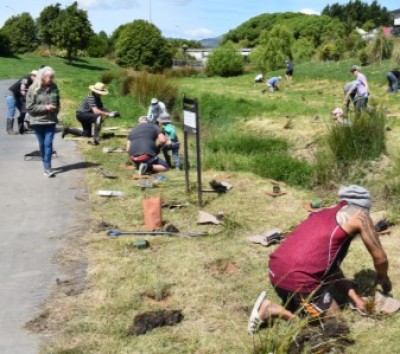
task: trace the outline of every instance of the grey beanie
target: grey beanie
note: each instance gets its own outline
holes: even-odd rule
[[[371,206],[371,197],[369,191],[363,187],[356,185],[351,185],[347,186],[342,186],[339,191],[338,194],[341,201],[346,201],[350,204],[356,205],[369,210]]]

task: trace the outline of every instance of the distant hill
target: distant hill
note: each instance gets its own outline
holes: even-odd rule
[[[217,47],[220,42],[222,39],[222,34],[221,36],[213,38],[209,38],[200,40],[199,42],[201,43],[203,48],[213,48]]]

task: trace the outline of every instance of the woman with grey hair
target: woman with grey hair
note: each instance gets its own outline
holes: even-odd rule
[[[53,140],[58,119],[57,117],[60,107],[59,91],[57,86],[54,82],[55,71],[50,67],[46,66],[39,70],[35,81],[30,87],[28,91],[27,98],[26,109],[30,116],[30,124],[36,135],[38,140],[44,167],[44,175],[47,177],[54,177],[55,175],[51,167],[51,161],[53,150]]]

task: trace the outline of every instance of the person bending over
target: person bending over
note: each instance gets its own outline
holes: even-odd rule
[[[358,310],[365,311],[365,302],[356,292],[351,282],[346,279],[340,267],[341,263],[347,254],[350,244],[357,234],[361,234],[361,239],[372,258],[376,273],[376,283],[381,285],[384,293],[390,292],[392,287],[388,274],[388,260],[385,252],[375,231],[373,223],[369,215],[369,211],[371,204],[370,194],[365,188],[355,185],[340,188],[339,193],[340,200],[337,205],[312,213],[292,231],[285,241],[270,255],[268,272],[270,281],[278,295],[282,299],[283,306],[273,303],[266,298],[266,293],[262,291],[254,306],[248,324],[248,333],[252,334],[257,331],[261,323],[272,317],[280,317],[286,320],[297,319],[299,314],[308,314],[314,317],[321,315],[339,315],[339,308],[331,292],[333,287],[346,293],[349,299]]]
[[[387,73],[388,88],[388,92],[392,92],[395,93],[398,91],[399,85],[400,75],[400,71],[398,70],[392,70]]]
[[[148,173],[156,173],[168,171],[168,166],[166,162],[157,156],[161,148],[165,145],[166,141],[165,135],[163,134],[158,126],[149,122],[147,116],[143,116],[139,118],[139,124],[131,130],[127,138],[126,150],[130,159],[136,166],[140,175]]]

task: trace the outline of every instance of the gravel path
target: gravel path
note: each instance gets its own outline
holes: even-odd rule
[[[12,136],[6,134],[6,106],[5,97],[8,88],[15,80],[0,81],[0,222],[2,229],[0,240],[0,353],[9,354],[24,354],[37,353],[42,337],[28,333],[22,327],[38,313],[41,306],[49,295],[57,277],[64,276],[54,260],[55,254],[65,245],[69,238],[75,236],[85,228],[82,216],[88,208],[87,202],[75,197],[85,192],[83,180],[82,157],[75,144],[61,139],[60,133],[55,134],[54,147],[58,155],[53,161],[53,168],[64,167],[63,171],[50,179],[43,176],[42,161],[24,161],[24,155],[38,149],[36,137],[32,134]]]

